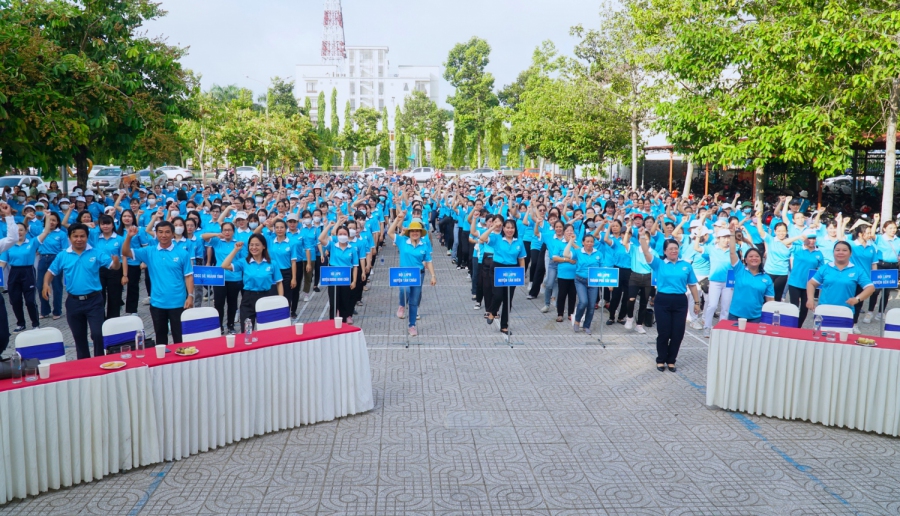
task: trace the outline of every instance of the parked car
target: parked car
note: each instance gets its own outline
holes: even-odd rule
[[[137,172],[138,176],[139,174],[140,181],[143,186],[152,186],[153,182],[151,171],[148,169],[143,169]]]
[[[119,167],[110,167],[101,167],[96,173],[92,168],[87,184],[89,189],[96,191],[101,190],[105,192],[119,189],[122,177],[128,174]]]
[[[371,176],[379,177],[385,175],[386,169],[382,167],[370,167],[360,171],[359,174],[365,177],[373,177]]]
[[[472,171],[472,172],[464,174],[461,177],[469,182],[478,182],[484,179],[492,179],[501,175],[501,173],[492,169],[488,168],[480,168]]]
[[[417,182],[422,181],[422,182],[430,180],[434,177],[435,173],[434,168],[430,167],[419,167],[414,169],[407,173],[403,174],[403,177],[412,178],[416,180]]]
[[[0,177],[0,191],[5,187],[9,187],[11,188],[16,186],[29,187],[33,180],[37,180],[38,184],[37,188],[39,192],[46,192],[48,188],[48,184],[43,181],[39,176],[21,175],[10,175],[6,176]]]
[[[238,180],[245,180],[260,179],[261,175],[260,171],[254,166],[239,166],[234,170]],[[219,181],[224,181],[228,171],[224,169],[220,174],[218,178]]]
[[[187,179],[192,179],[193,175],[192,171],[178,166],[163,166],[156,169],[154,172],[158,174],[164,174],[168,180],[181,181]]]

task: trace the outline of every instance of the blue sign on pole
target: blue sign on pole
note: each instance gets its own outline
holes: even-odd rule
[[[619,270],[615,268],[589,268],[588,273],[588,287],[617,287],[619,282]]]
[[[726,282],[726,288],[734,288],[735,284],[735,274],[733,269],[727,271]]]
[[[225,286],[225,273],[224,269],[220,267],[194,266],[193,269],[193,278],[195,286]]]
[[[422,285],[421,270],[415,267],[391,267],[389,270],[389,281],[390,287],[418,287]]]
[[[352,267],[330,267],[326,266],[321,268],[320,284],[324,286],[349,286],[352,282]]]
[[[525,286],[525,271],[523,267],[499,267],[494,269],[494,287],[508,287]]]
[[[898,269],[886,269],[884,270],[871,270],[871,279],[876,289],[887,289],[898,288]]]

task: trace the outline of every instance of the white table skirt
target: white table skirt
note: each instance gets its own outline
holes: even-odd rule
[[[154,400],[149,384],[148,367],[136,367],[100,376],[42,384],[0,392],[0,459],[0,503],[19,498],[102,478],[107,475],[158,462],[160,455]]]
[[[807,420],[816,423],[897,436],[900,432],[900,351],[818,341],[806,341],[774,336],[725,330],[713,330],[710,342],[707,378],[707,404],[725,409],[779,418]]]
[[[202,359],[151,367],[150,372],[156,405],[159,445],[164,460],[176,460],[258,435],[367,411],[374,407],[370,364],[363,331],[359,331],[316,340],[266,347]],[[244,347],[242,336],[238,334],[236,348]]]

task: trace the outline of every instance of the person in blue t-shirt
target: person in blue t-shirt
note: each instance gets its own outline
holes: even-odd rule
[[[756,248],[752,248],[745,252],[742,259],[738,254],[735,236],[733,232],[729,240],[729,250],[731,263],[734,271],[734,290],[740,294],[733,297],[729,309],[728,320],[736,321],[740,318],[744,318],[751,322],[756,323],[760,321],[762,314],[762,308],[765,303],[774,299],[774,287],[772,279],[764,271],[762,265],[762,255]],[[731,229],[737,229],[735,224]]]
[[[809,278],[810,271],[817,270],[826,263],[822,252],[816,248],[816,241],[817,233],[813,230],[807,230],[804,234],[803,246],[798,249],[795,245],[792,249],[792,268],[788,278],[788,286],[791,303],[799,306],[798,327],[802,327],[808,312],[806,305],[806,286]]]
[[[17,333],[25,330],[25,315],[23,307],[27,309],[33,330],[39,327],[38,311],[35,296],[35,289],[34,262],[39,247],[51,231],[49,223],[44,229],[42,233],[36,237],[29,238],[28,231],[28,225],[35,217],[33,210],[25,213],[24,222],[17,225],[18,231],[18,242],[0,255],[0,266],[4,267],[8,264],[10,266],[8,286],[10,303],[18,323],[13,331]]]
[[[852,260],[852,255],[855,251],[848,242],[841,241],[834,244],[834,261],[818,269],[817,274],[807,282],[807,308],[814,311],[816,307],[815,291],[821,284],[821,288],[818,304],[829,305],[846,306],[852,309],[856,306],[860,305],[876,291],[872,283],[870,270],[856,265]],[[854,321],[853,330],[854,334],[860,332]]]
[[[241,294],[240,315],[240,329],[242,333],[246,331],[246,322],[249,318],[251,325],[256,325],[256,304],[258,300],[264,297],[277,295],[284,296],[283,277],[278,264],[273,262],[269,253],[266,238],[255,232],[248,238],[247,251],[244,258],[235,259],[238,254],[244,246],[243,242],[237,241],[232,250],[222,263],[222,268],[228,271],[232,271],[241,275],[243,287]]]

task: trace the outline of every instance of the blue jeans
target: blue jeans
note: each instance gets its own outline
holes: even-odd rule
[[[592,287],[588,286],[588,279],[583,277],[576,276],[575,281],[575,286],[577,294],[577,307],[575,315],[576,321],[580,321],[583,315],[584,317],[583,328],[590,328],[594,312],[594,306],[597,300],[599,289],[598,287]]]
[[[62,311],[63,283],[62,274],[53,276],[51,283],[52,293],[52,314],[55,316],[60,316]],[[38,269],[37,286],[38,292],[42,292],[44,277],[52,262],[56,255],[41,255],[38,264]],[[40,312],[41,316],[48,316],[51,312],[51,306],[49,301],[45,300],[41,294],[39,294],[40,302]]]
[[[419,304],[420,304],[422,293],[422,287],[407,287],[408,291],[407,298],[409,305],[409,327],[415,326]]]
[[[399,306],[402,307],[406,307],[409,287],[401,287],[397,290],[399,290]]]
[[[556,262],[550,261],[549,267],[547,267],[546,276],[544,282],[544,305],[550,305],[551,298],[554,292],[558,292],[557,279],[558,263]]]

